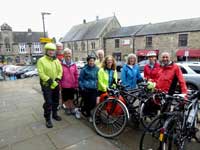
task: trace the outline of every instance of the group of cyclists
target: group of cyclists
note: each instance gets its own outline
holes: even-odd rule
[[[68,116],[69,115],[74,114],[76,118],[80,118],[80,112],[83,116],[87,117],[90,122],[92,122],[92,111],[99,102],[99,98],[102,94],[106,93],[108,88],[114,86],[114,83],[118,83],[118,76],[116,68],[116,62],[113,56],[109,55],[104,57],[104,50],[98,50],[97,53],[98,59],[93,55],[88,55],[87,60],[87,64],[83,67],[79,73],[78,69],[76,65],[72,60],[72,50],[65,48],[62,52],[62,44],[47,43],[44,47],[45,49],[45,55],[38,60],[37,65],[39,75],[40,79],[41,88],[43,93],[44,101],[43,107],[44,111],[44,117],[46,120],[46,128],[52,128],[53,126],[51,119],[52,118],[58,121],[62,121],[61,117],[57,114],[59,103],[59,96],[61,91],[63,108]],[[148,81],[149,86],[147,87],[154,89],[158,89],[163,92],[165,92],[172,95],[174,92],[178,83],[181,89],[181,93],[185,95],[185,98],[187,98],[187,87],[181,71],[179,67],[170,59],[170,55],[168,52],[164,52],[161,54],[160,61],[157,60],[158,56],[154,51],[149,51],[147,54],[149,61],[144,68],[144,77],[142,77],[140,71],[139,66],[137,63],[137,56],[132,53],[127,56],[126,64],[122,67],[121,74],[121,84],[128,90],[137,88],[138,83],[143,82],[144,80]],[[78,90],[81,95],[84,105],[80,108],[76,108],[73,101],[74,99],[74,93]]]

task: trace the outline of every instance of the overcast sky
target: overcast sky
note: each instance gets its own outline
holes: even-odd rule
[[[129,26],[150,23],[148,22],[154,23],[166,21],[182,19],[200,17],[200,4],[199,0],[1,0],[0,17],[0,25],[6,22],[12,27],[13,31],[27,31],[28,28],[30,28],[34,31],[39,31],[43,32],[42,19],[41,12],[48,12],[52,15],[45,15],[45,23],[46,31],[48,31],[50,37],[56,37],[57,39],[65,35],[70,29],[74,25],[81,24],[85,18],[87,22],[95,20],[96,16],[99,16],[99,19],[107,17],[113,16],[114,12],[120,23],[122,27],[123,26]]]

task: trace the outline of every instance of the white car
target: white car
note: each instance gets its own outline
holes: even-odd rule
[[[21,68],[22,66],[9,65],[5,65],[3,68],[4,72],[5,70],[6,75],[11,75],[15,74],[17,70]]]
[[[32,71],[29,71],[25,73],[22,75],[24,78],[29,77],[38,76],[38,72],[36,67],[36,69]]]
[[[80,69],[84,67],[86,63],[85,61],[79,61],[75,62],[77,66],[78,69]]]

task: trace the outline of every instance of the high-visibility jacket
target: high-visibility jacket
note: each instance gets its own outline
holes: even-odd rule
[[[98,90],[102,92],[106,92],[108,87],[109,87],[109,74],[107,69],[101,68],[100,69],[98,72]],[[116,70],[112,70],[113,72],[113,78],[117,84],[117,71]]]
[[[46,55],[42,57],[38,60],[37,65],[38,73],[40,78],[42,82],[42,85],[47,85],[47,80],[52,79],[54,81],[57,77],[57,79],[61,79],[62,75],[62,67],[58,59],[54,59]]]

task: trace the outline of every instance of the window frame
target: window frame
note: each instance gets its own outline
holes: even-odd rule
[[[92,41],[91,44],[91,48],[94,49],[95,49],[95,41]]]
[[[153,44],[153,37],[151,36],[146,36],[146,48],[151,48]]]
[[[185,34],[179,34],[178,39],[178,46],[181,47],[186,47],[188,44],[188,34],[184,33]]]
[[[19,53],[21,54],[25,54],[26,52],[26,43],[19,43]]]
[[[115,48],[120,48],[120,39],[115,39]]]

